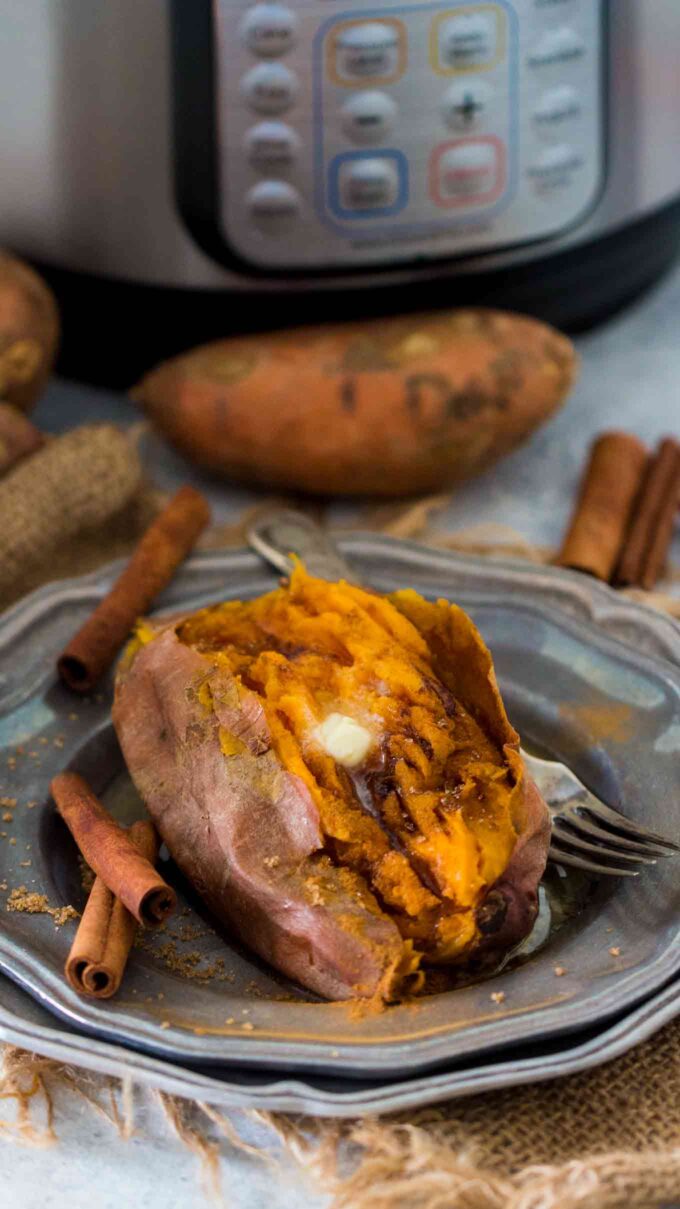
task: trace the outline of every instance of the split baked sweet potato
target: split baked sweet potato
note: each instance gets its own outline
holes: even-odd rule
[[[354,586],[314,579],[299,565],[286,585],[251,602],[228,602],[173,621],[142,623],[122,662],[117,680],[113,718],[129,770],[173,858],[213,911],[266,960],[299,983],[328,998],[377,997],[387,1001],[420,984],[423,963],[464,963],[483,954],[500,955],[528,934],[537,911],[537,888],[546,860],[549,831],[548,810],[524,772],[516,733],[508,721],[496,684],[491,657],[472,621],[460,608],[445,601],[430,603],[408,589],[385,597]]]

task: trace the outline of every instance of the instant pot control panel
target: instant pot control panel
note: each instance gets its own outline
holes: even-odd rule
[[[472,254],[552,237],[579,222],[596,202],[604,177],[604,123],[606,45],[605,0],[490,0],[478,3],[377,0],[360,4],[325,0],[212,0],[211,46],[214,145],[215,219],[227,256],[257,270],[347,270]]]

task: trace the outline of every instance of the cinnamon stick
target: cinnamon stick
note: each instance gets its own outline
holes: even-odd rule
[[[57,775],[51,782],[51,791],[59,812],[72,834],[84,858],[104,884],[123,904],[139,923],[151,928],[160,926],[176,909],[176,894],[157,872],[150,861],[140,853],[128,834],[108,813],[83,778],[76,773],[65,772]]]
[[[88,694],[111,665],[137,618],[147,611],[155,598],[171,579],[176,569],[188,554],[210,519],[209,505],[201,493],[189,486],[182,487],[143,535],[127,565],[108,593],[68,645],[58,660],[57,667],[61,679],[74,691]]]
[[[4,473],[20,460],[40,448],[45,443],[45,438],[41,431],[26,418],[23,414],[10,404],[0,402],[0,474]]]
[[[637,437],[621,432],[604,432],[594,443],[572,520],[556,561],[557,565],[582,571],[608,582],[618,560],[631,515],[647,463],[647,449]]]
[[[680,503],[680,443],[672,437],[663,439],[650,463],[642,485],[629,530],[615,574],[615,583],[622,586],[637,586],[651,591],[662,573],[672,536],[675,517]]]
[[[108,888],[101,877],[96,877],[65,966],[65,974],[70,984],[77,992],[99,999],[110,998],[119,988],[137,928],[136,920],[124,905]],[[153,865],[158,857],[158,838],[151,821],[140,821],[133,824],[128,833],[130,839],[141,855]]]

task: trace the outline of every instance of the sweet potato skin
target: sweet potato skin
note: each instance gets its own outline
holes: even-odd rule
[[[157,827],[178,865],[217,917],[228,924],[262,958],[294,980],[331,1000],[389,995],[393,981],[396,985],[404,946],[396,926],[376,909],[370,910],[340,883],[336,870],[313,861],[323,844],[316,809],[304,785],[281,769],[272,753],[261,751],[267,740],[260,711],[247,696],[236,699],[234,681],[221,669],[211,671],[209,661],[180,642],[172,626],[142,650],[117,680],[113,719],[129,769]],[[228,719],[232,732],[240,725],[240,736],[248,746],[247,754],[225,761],[219,743],[220,716]],[[217,713],[208,718],[197,693],[207,683],[214,700],[222,703]]]
[[[400,496],[432,491],[473,476],[516,447],[563,403],[576,374],[576,357],[571,341],[546,325],[527,317],[488,310],[460,310],[227,339],[203,346],[154,368],[132,392],[158,430],[188,458],[229,478],[253,484],[323,494]]]
[[[54,296],[44,280],[28,264],[0,250],[0,398],[23,411],[29,411],[41,393],[53,366],[59,339],[59,316]]]

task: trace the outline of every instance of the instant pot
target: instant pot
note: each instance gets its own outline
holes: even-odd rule
[[[470,302],[516,307],[573,328],[614,309],[658,274],[680,245],[680,3],[676,0],[370,0],[0,0],[0,166],[0,242],[37,262],[56,287],[65,314],[65,366],[110,381],[141,371],[156,357],[219,333],[319,318]]]

